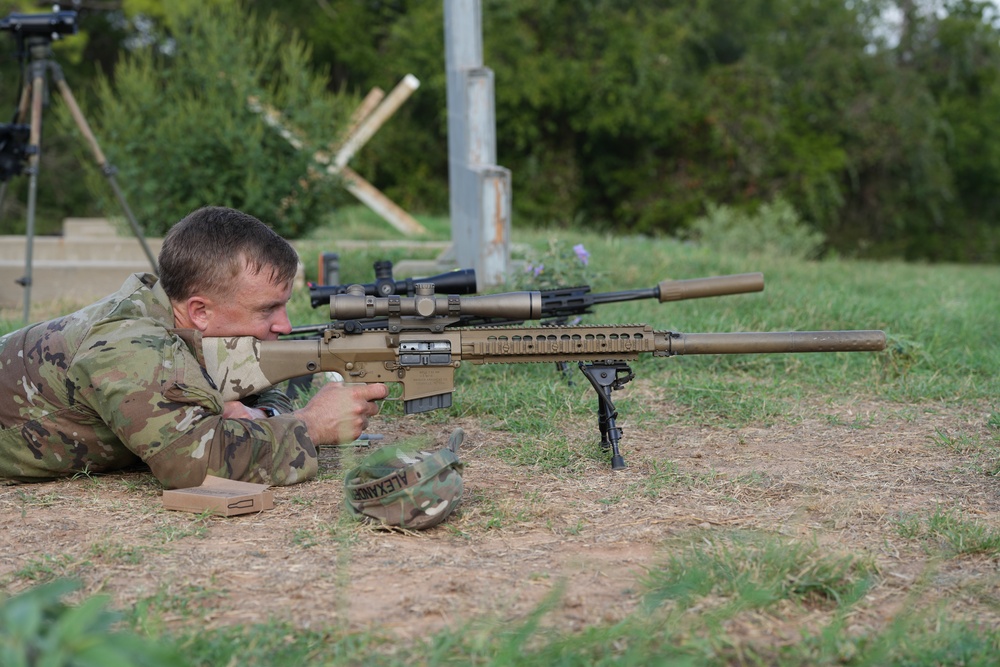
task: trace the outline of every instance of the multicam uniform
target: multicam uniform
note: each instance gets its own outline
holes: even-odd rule
[[[129,278],[117,293],[70,315],[31,326],[0,338],[0,480],[39,481],[70,475],[81,471],[98,472],[125,468],[143,460],[166,488],[197,486],[208,473],[227,478],[280,485],[296,483],[316,475],[316,450],[301,419],[280,414],[266,419],[223,419],[223,400],[181,331],[173,329],[173,316],[169,301],[154,275],[137,274]],[[287,412],[292,406],[280,390],[262,392],[256,404]]]

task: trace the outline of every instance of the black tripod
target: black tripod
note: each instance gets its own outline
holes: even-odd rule
[[[68,32],[65,26],[70,24],[75,33],[75,12],[59,12],[47,15],[12,15],[0,23],[0,28],[14,30],[19,40],[21,59],[27,58],[27,63],[22,65],[24,83],[17,111],[17,123],[23,123],[30,111],[28,146],[19,152],[27,159],[27,166],[24,170],[29,176],[27,209],[25,275],[16,281],[24,287],[24,322],[29,320],[31,298],[33,245],[43,108],[48,103],[47,74],[51,77],[68,108],[78,128],[89,144],[97,164],[107,178],[152,268],[153,274],[158,272],[156,261],[147,244],[142,232],[115,179],[116,168],[108,163],[87,121],[83,115],[66,81],[61,68],[52,56],[51,41],[58,36],[55,27],[64,32]],[[5,180],[0,188],[0,205],[5,197],[7,184]],[[41,19],[48,19],[47,30],[35,28],[41,24]],[[14,138],[18,134],[16,130],[10,133]]]

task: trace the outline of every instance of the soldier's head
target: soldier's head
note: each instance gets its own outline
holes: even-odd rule
[[[233,209],[222,207],[204,207],[193,212],[172,227],[165,236],[158,261],[160,282],[171,302],[177,327],[197,328],[207,335],[223,336],[250,335],[263,339],[274,339],[292,329],[285,310],[298,264],[298,255],[288,242],[255,217]]]

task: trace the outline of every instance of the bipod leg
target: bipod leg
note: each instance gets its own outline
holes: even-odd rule
[[[627,362],[586,363],[581,361],[578,365],[598,394],[598,422],[601,435],[601,447],[603,451],[611,450],[611,462],[613,470],[621,470],[627,467],[620,452],[619,445],[623,432],[617,425],[616,421],[618,414],[611,397],[611,392],[622,387],[635,376]]]
[[[573,377],[570,370],[568,362],[564,361],[556,361],[555,364],[558,370],[565,379],[569,387],[574,385]],[[541,323],[542,326],[557,326],[561,327],[567,325],[568,317],[558,317],[550,320],[546,320]]]
[[[562,375],[565,378],[568,385],[573,386],[574,384],[573,377],[570,373],[569,364],[564,361],[556,361],[555,364],[557,369]]]

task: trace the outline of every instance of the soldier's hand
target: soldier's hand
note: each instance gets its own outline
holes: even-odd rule
[[[309,401],[305,406],[293,413],[306,423],[308,434],[315,444],[340,444],[355,441],[367,427],[370,417],[378,414],[380,407],[379,401],[388,396],[388,388],[383,384],[347,384],[339,382],[331,382],[324,385]]]
[[[259,419],[267,416],[264,412],[258,409],[249,407],[239,401],[229,401],[224,404],[223,417],[229,419]]]

